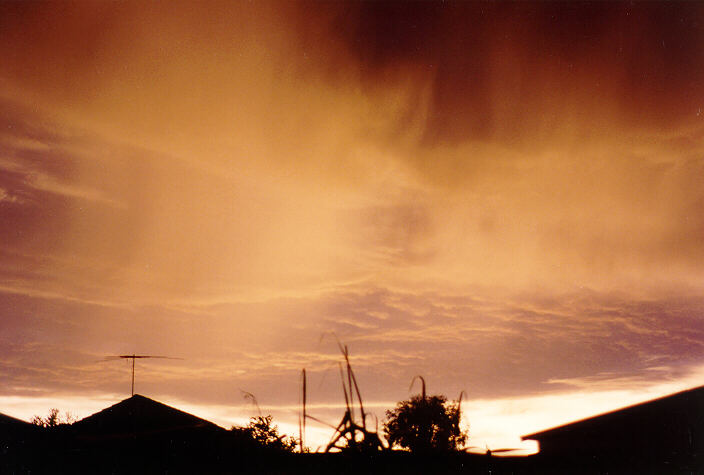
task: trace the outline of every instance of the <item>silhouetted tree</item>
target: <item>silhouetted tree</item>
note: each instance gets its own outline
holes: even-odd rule
[[[244,427],[233,426],[231,430],[236,437],[240,437],[248,442],[254,443],[258,447],[287,452],[293,452],[297,446],[297,442],[294,438],[284,435],[280,435],[278,431],[278,427],[272,424],[272,415],[252,417],[248,425]]]
[[[55,408],[51,408],[47,416],[43,417],[36,415],[30,420],[31,423],[38,426],[46,428],[51,428],[63,425],[72,424],[76,419],[70,412],[66,412],[62,418],[59,409]]]
[[[414,453],[447,452],[453,451],[463,448],[468,435],[460,429],[460,402],[448,402],[446,397],[441,395],[426,396],[422,394],[398,403],[395,409],[386,412],[386,420],[384,424],[384,431],[390,445],[405,448]]]

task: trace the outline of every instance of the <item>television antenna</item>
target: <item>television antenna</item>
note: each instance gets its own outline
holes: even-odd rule
[[[105,358],[106,361],[118,359],[132,359],[131,378],[131,395],[134,396],[135,370],[135,363],[136,359],[144,359],[148,358],[155,359],[183,359],[165,356],[153,355],[148,355],[128,354],[126,355],[118,355],[110,356]]]

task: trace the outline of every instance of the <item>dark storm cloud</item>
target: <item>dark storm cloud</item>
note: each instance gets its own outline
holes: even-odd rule
[[[429,144],[480,138],[519,141],[527,135],[546,134],[540,124],[548,126],[575,107],[582,108],[581,114],[606,113],[630,126],[654,125],[665,127],[695,114],[704,99],[704,8],[698,3],[534,2],[501,3],[480,2],[391,2],[381,1],[325,5],[305,3],[305,15],[315,10],[324,10],[313,19],[329,21],[329,34],[339,37],[370,90],[387,87],[389,81],[404,75],[431,80],[432,90],[424,139]]]

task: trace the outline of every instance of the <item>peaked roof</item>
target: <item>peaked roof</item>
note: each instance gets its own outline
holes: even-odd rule
[[[72,427],[76,434],[87,436],[114,436],[165,432],[196,429],[200,430],[225,431],[223,428],[213,423],[138,394],[105,409],[74,423]]]
[[[16,440],[19,437],[25,437],[32,434],[38,433],[40,428],[35,425],[19,419],[0,413],[0,441]]]
[[[11,427],[9,426],[16,427],[36,427],[36,426],[28,422],[13,417],[5,414],[0,413],[0,427]]]
[[[0,413],[0,429],[14,428],[25,429],[31,430],[38,429],[38,426],[20,419],[18,419],[8,415]]]
[[[542,431],[522,436],[521,440],[538,440],[584,429],[592,429],[597,426],[607,426],[613,423],[621,422],[625,419],[644,418],[660,413],[661,414],[675,411],[680,412],[690,410],[696,411],[699,417],[704,417],[704,386],[698,387],[676,393],[619,409],[555,427]]]

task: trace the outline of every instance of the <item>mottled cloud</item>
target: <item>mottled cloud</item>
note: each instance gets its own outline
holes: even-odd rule
[[[198,398],[204,386],[220,388],[209,392],[208,402],[222,404],[221,396],[243,388],[282,404],[295,397],[299,371],[305,367],[313,379],[329,381],[318,396],[325,401],[337,400],[337,338],[351,347],[353,364],[370,401],[400,398],[414,375],[423,373],[436,390],[453,394],[465,389],[472,398],[554,392],[593,383],[594,387],[646,385],[655,381],[675,380],[698,365],[704,352],[702,318],[703,301],[698,296],[639,298],[632,295],[585,292],[561,295],[519,295],[482,293],[482,297],[424,294],[406,294],[380,289],[328,293],[320,297],[224,305],[204,315],[156,307],[111,308],[79,302],[54,301],[4,293],[3,308],[10,309],[3,320],[8,391],[15,387],[71,388],[80,392],[89,388],[115,392],[127,379],[117,371],[117,363],[95,363],[106,355],[138,350],[184,357],[185,361],[148,362],[142,370],[145,385],[171,394]],[[273,384],[287,389],[271,393]],[[43,368],[41,377],[31,368]],[[11,369],[22,378],[14,381]],[[71,355],[62,357],[68,347]]]

